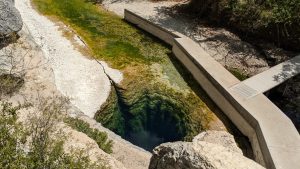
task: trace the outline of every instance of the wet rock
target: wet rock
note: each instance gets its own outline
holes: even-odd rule
[[[0,0],[0,37],[12,35],[10,34],[20,31],[22,28],[23,23],[22,20],[21,16],[19,12],[14,6],[14,1],[12,0]]]
[[[193,142],[184,142],[164,143],[157,147],[153,151],[153,155],[151,159],[149,169],[222,169],[262,169],[263,167],[251,160],[243,156],[241,152],[238,148],[234,142],[233,137],[228,134],[224,132],[206,132],[196,136]],[[215,139],[212,138],[215,136]]]

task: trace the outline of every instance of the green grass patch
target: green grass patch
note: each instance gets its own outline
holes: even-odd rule
[[[166,57],[169,50],[154,39],[149,37],[139,30],[130,25],[114,14],[105,10],[98,6],[83,0],[32,0],[37,9],[43,14],[57,18],[72,27],[85,41],[91,49],[95,57],[107,61],[115,68],[121,69],[131,64],[140,63],[149,64],[152,62],[160,61]]]
[[[78,131],[86,134],[86,135],[94,140],[95,140],[99,147],[100,148],[107,153],[112,153],[113,140],[108,140],[108,138],[107,133],[99,131],[100,130],[90,128],[90,125],[82,120],[77,118],[76,118],[69,117],[64,119],[64,122],[68,125],[74,129]]]
[[[229,71],[237,78],[241,81],[245,80],[249,78],[249,76],[247,75],[235,68],[228,68],[228,72]]]

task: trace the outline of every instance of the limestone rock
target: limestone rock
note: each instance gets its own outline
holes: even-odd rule
[[[262,169],[263,167],[251,160],[243,156],[237,146],[232,142],[233,137],[228,137],[229,134],[220,133],[216,132],[211,133],[207,132],[196,136],[193,142],[184,142],[164,143],[157,147],[153,151],[153,155],[151,159],[149,169]],[[214,134],[215,136],[216,140],[212,139]],[[220,140],[224,139],[223,144]]]
[[[18,10],[14,7],[14,1],[12,0],[0,0],[0,36],[7,36],[15,32],[17,32],[21,30],[23,25],[22,19],[20,14]]]
[[[215,144],[220,145],[228,149],[228,151],[238,153],[242,155],[243,154],[242,150],[238,147],[235,141],[233,136],[227,132],[225,131],[206,131],[201,133],[195,137],[194,136],[193,142],[197,142],[202,141]]]

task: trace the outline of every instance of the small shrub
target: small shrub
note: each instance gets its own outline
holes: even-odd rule
[[[88,136],[94,140],[95,140],[99,147],[100,148],[107,153],[112,153],[112,148],[113,144],[112,140],[108,140],[107,133],[99,131],[100,130],[90,128],[90,125],[82,120],[81,120],[77,118],[67,117],[69,118],[65,118],[64,122],[68,124],[69,126],[78,131],[84,133]]]
[[[0,115],[0,168],[17,168],[22,165],[25,161],[26,157],[23,149],[21,148],[24,143],[24,139],[26,135],[25,130],[24,130],[19,122],[17,122],[17,111],[21,108],[17,107],[13,107],[11,103],[3,103],[1,104]]]
[[[24,83],[24,82],[23,78],[18,77],[13,75],[7,74],[3,74],[1,75],[0,76],[0,96],[5,95],[10,95],[17,91],[21,88]]]
[[[7,169],[17,168],[18,169],[53,169],[51,168],[60,169],[80,169],[84,168],[93,169],[105,169],[106,167],[101,164],[101,165],[91,162],[87,153],[83,150],[72,150],[71,153],[65,153],[63,147],[64,144],[63,137],[54,136],[52,132],[56,125],[53,125],[60,120],[56,119],[57,113],[61,113],[61,105],[51,102],[45,106],[41,116],[34,116],[30,117],[31,125],[24,126],[22,123],[18,122],[18,111],[22,106],[15,107],[10,103],[2,103],[0,106],[0,168]]]
[[[300,22],[300,0],[253,0],[249,1],[241,0],[191,0],[188,10],[189,13],[193,12],[198,16],[209,20],[213,23],[218,23],[226,26],[239,33],[243,36],[249,36],[267,39],[273,42],[276,42],[277,46],[291,50],[300,51],[300,28],[299,30]]]
[[[227,68],[228,70],[229,71],[238,79],[241,81],[245,80],[250,77],[248,76],[237,69],[233,68]]]

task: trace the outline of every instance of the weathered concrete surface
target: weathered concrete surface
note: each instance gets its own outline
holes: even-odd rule
[[[249,97],[253,96],[257,94],[265,92],[279,85],[285,81],[300,73],[300,55],[289,60],[275,66],[271,68],[244,81],[232,87],[233,90],[239,90],[242,92],[246,92],[245,94]]]
[[[268,168],[279,168],[283,169],[286,168],[293,169],[300,168],[300,162],[299,164],[300,154],[300,138],[298,133],[295,127],[289,118],[265,96],[263,94],[259,94],[249,99],[238,96],[234,93],[230,92],[236,102],[231,104],[235,104],[239,111],[255,130],[265,163]]]
[[[269,99],[258,92],[265,90],[263,88],[256,90],[246,85],[241,85],[235,91],[232,87],[242,83],[221,65],[217,62],[198,45],[190,39],[175,33],[164,29],[158,32],[153,30],[158,29],[156,25],[142,18],[132,14],[132,12],[125,11],[125,19],[127,19],[126,15],[132,16],[127,20],[133,23],[169,44],[173,46],[173,53],[193,75],[195,79],[222,110],[233,122],[239,129],[244,134],[250,139],[254,153],[255,160],[268,168],[287,169],[296,169],[300,168],[300,137],[291,121]],[[176,38],[173,41],[169,38],[165,39],[164,36]],[[145,24],[146,22],[148,26],[139,26]],[[275,67],[276,73],[280,72]],[[169,32],[169,36],[165,34]]]

